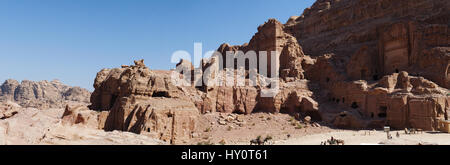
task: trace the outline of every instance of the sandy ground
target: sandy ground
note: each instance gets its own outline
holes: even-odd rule
[[[362,130],[358,131],[344,130],[335,130],[330,132],[310,135],[302,136],[304,137],[292,138],[287,140],[277,141],[274,143],[277,145],[320,145],[322,141],[329,139],[332,137],[344,140],[346,145],[376,145],[380,144],[393,145],[417,145],[421,144],[426,145],[450,145],[450,134],[446,133],[428,132],[421,133],[409,135],[403,133],[405,132],[403,131],[392,131],[391,134],[393,138],[391,140],[387,140],[387,134],[382,131],[371,131],[370,135],[367,133],[370,131]],[[398,132],[400,136],[398,138],[395,134]]]
[[[227,114],[213,113],[202,116],[199,120],[199,126],[197,132],[201,132],[189,144],[195,145],[200,143],[213,144],[217,145],[221,144],[232,145],[249,145],[251,140],[259,136],[263,138],[270,136],[274,139],[266,144],[273,145],[321,145],[322,142],[332,138],[345,140],[345,145],[378,145],[382,144],[387,145],[450,145],[450,134],[434,132],[426,132],[409,135],[405,134],[403,130],[399,131],[391,131],[392,139],[388,140],[385,132],[381,130],[344,130],[331,128],[325,123],[319,123],[321,127],[314,127],[297,120],[293,120],[292,116],[284,114],[273,114],[259,113],[248,115],[238,115],[241,121],[246,124],[240,125],[236,121],[226,122],[226,124],[217,124],[222,118],[226,118]],[[302,125],[302,128],[297,128],[298,124]],[[398,132],[399,137],[396,136]]]
[[[264,138],[268,136],[272,137],[273,141],[286,140],[293,138],[302,137],[307,135],[323,133],[331,131],[333,130],[326,126],[325,123],[319,123],[321,127],[314,127],[310,125],[307,125],[300,121],[293,119],[293,117],[286,114],[277,114],[257,113],[249,115],[237,115],[241,122],[235,120],[221,124],[217,123],[223,118],[227,118],[228,114],[213,113],[201,116],[198,122],[198,126],[197,130],[198,134],[196,138],[192,139],[193,140],[187,144],[191,144],[195,145],[199,143],[217,144],[236,145],[249,145],[251,140],[257,138],[258,135]],[[301,128],[298,128],[300,124]]]

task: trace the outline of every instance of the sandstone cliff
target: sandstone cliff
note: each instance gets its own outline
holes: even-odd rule
[[[269,53],[267,58],[269,63],[275,63],[275,69],[268,64],[269,77],[273,76],[274,71],[280,76],[281,88],[280,94],[272,98],[260,98],[256,97],[260,92],[260,87],[245,89],[251,93],[243,98],[236,97],[239,101],[248,100],[255,100],[247,105],[246,109],[241,110],[233,106],[240,104],[231,100],[232,96],[241,96],[237,90],[226,90],[226,87],[208,88],[205,92],[213,98],[223,95],[212,100],[212,111],[248,113],[254,110],[268,112],[285,112],[292,113],[292,109],[304,111],[298,103],[290,102],[287,96],[282,94],[287,92],[283,86],[292,83],[299,83],[305,78],[307,88],[300,93],[312,96],[323,105],[339,106],[341,112],[348,110],[356,113],[355,117],[365,122],[357,122],[360,128],[369,127],[379,128],[386,124],[391,125],[396,128],[412,127],[437,130],[437,121],[448,117],[448,90],[450,78],[449,74],[450,62],[450,36],[447,29],[450,24],[450,2],[442,0],[399,1],[385,0],[318,0],[300,16],[292,16],[286,24],[282,24],[273,19],[258,27],[258,31],[247,45],[232,46],[225,44],[221,45],[218,50],[223,56],[208,63],[218,63],[230,69],[240,69],[227,66],[227,56],[236,56],[226,52],[273,51],[277,53]],[[345,118],[345,114],[335,114],[331,122],[336,121],[341,121],[340,116]],[[398,97],[404,98],[404,108],[398,107]],[[321,114],[328,113],[326,108],[318,108]],[[311,89],[313,85],[318,85],[322,88],[318,90]],[[251,68],[247,65],[246,70],[250,71],[262,68]],[[377,88],[383,84],[391,84],[387,86]],[[294,90],[302,89],[300,84]],[[225,99],[231,101],[220,104]],[[340,126],[346,125],[334,122]],[[258,64],[262,61],[258,58]],[[403,89],[399,93],[397,89]]]
[[[445,0],[404,0],[400,1],[390,0],[318,0],[300,16],[292,18],[285,26],[285,30],[296,37],[306,54],[317,57],[334,52],[336,61],[342,61],[343,65],[338,67],[352,80],[377,80],[384,75],[406,71],[413,75],[419,75],[433,81],[443,87],[450,88],[450,78],[448,74],[450,61],[449,55],[450,37],[448,29],[450,14],[450,2]]]
[[[259,27],[257,32],[248,43],[236,46],[222,44],[217,51],[222,54],[201,61],[202,68],[194,68],[190,62],[183,60],[178,64],[176,71],[182,70],[191,74],[177,75],[190,85],[184,86],[177,86],[170,81],[174,71],[154,71],[145,66],[143,61],[135,61],[135,65],[112,69],[104,69],[98,73],[94,85],[95,90],[91,98],[91,109],[103,112],[104,130],[119,130],[151,135],[173,143],[178,143],[190,138],[194,131],[196,117],[200,114],[214,112],[249,114],[256,112],[277,113],[286,113],[301,119],[308,117],[314,120],[323,120],[343,128],[380,128],[386,124],[399,129],[409,127],[436,130],[438,126],[436,121],[448,118],[449,104],[448,90],[449,84],[450,49],[448,28],[450,2],[442,0],[407,0],[403,1],[383,0],[319,0],[310,8],[306,9],[301,16],[292,16],[285,25],[272,18]],[[263,91],[271,87],[271,82],[277,82],[280,90],[272,97],[261,97]],[[244,68],[227,60],[238,58],[243,54],[247,61]],[[238,85],[238,81],[227,79],[229,75],[246,77],[244,85]],[[257,60],[250,60],[246,53],[256,52]],[[269,51],[266,57],[259,51]],[[223,80],[224,84],[214,84],[218,80]],[[204,84],[198,88],[193,86],[200,83]],[[257,79],[251,79],[253,74]]]

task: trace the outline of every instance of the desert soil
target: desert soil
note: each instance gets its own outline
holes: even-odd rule
[[[300,121],[293,118],[293,117],[286,114],[279,114],[257,113],[249,115],[236,115],[237,120],[227,121],[223,124],[218,123],[229,117],[229,114],[212,113],[203,115],[203,116],[199,118],[197,132],[199,132],[192,141],[191,141],[186,144],[196,144],[200,143],[213,144],[242,145],[246,145],[250,144],[250,140],[257,138],[257,136],[261,136],[263,138],[270,136],[274,139],[271,142],[293,138],[302,137],[307,135],[325,133],[333,130],[319,122],[320,127],[314,127],[311,125],[307,125]]]
[[[349,130],[335,130],[330,132],[317,134],[307,135],[302,137],[296,138],[280,141],[275,142],[275,144],[280,145],[320,145],[322,141],[329,139],[332,137],[344,140],[346,145],[378,145],[382,144],[389,145],[420,145],[418,144],[427,145],[450,145],[450,134],[446,133],[432,132],[426,132],[408,135],[401,131],[391,131],[391,136],[394,137],[390,140],[387,139],[387,133],[383,131],[370,131],[370,136],[368,130],[353,131]],[[395,134],[398,132],[400,136],[398,138]]]
[[[206,144],[249,145],[251,140],[259,136],[265,137],[270,136],[274,138],[267,144],[280,145],[319,145],[324,141],[332,137],[344,140],[346,145],[378,145],[382,144],[387,145],[450,145],[450,134],[435,132],[425,132],[409,135],[405,134],[403,130],[395,130],[390,132],[393,138],[388,141],[386,132],[379,130],[344,130],[331,128],[324,123],[319,123],[321,127],[315,127],[305,124],[301,121],[295,120],[291,116],[284,114],[275,114],[259,113],[248,115],[237,115],[240,121],[232,121],[220,124],[219,121],[227,118],[228,114],[212,113],[200,118],[198,129],[199,135],[187,144],[197,144],[201,143]],[[298,128],[299,123],[303,128]],[[396,136],[398,131],[399,137]]]

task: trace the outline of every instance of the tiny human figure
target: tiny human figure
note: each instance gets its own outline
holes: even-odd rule
[[[397,138],[401,137],[400,136],[399,132],[397,132],[396,135]]]

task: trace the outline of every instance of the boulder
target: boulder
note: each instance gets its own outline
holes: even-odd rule
[[[64,124],[71,125],[69,126],[75,125],[84,126],[90,128],[99,129],[99,118],[100,112],[92,111],[88,109],[88,107],[80,105],[76,106],[77,105],[73,106],[66,105],[66,107],[62,116],[62,123]]]
[[[0,103],[0,119],[2,120],[7,119],[11,117],[12,117],[18,113],[20,112],[18,111],[22,109],[22,107],[21,106],[15,103],[11,102],[7,101],[9,102],[4,103]]]

